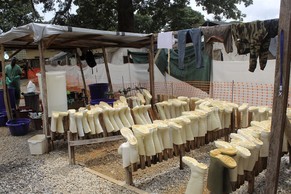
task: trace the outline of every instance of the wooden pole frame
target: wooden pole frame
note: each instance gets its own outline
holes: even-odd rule
[[[5,66],[4,51],[4,47],[5,46],[1,45],[0,52],[0,57],[2,68],[2,79],[3,93],[3,97],[6,110],[7,117],[9,120],[13,118],[13,114],[12,113],[10,101],[8,90],[6,83],[6,79]]]
[[[102,49],[104,60],[106,72],[107,77],[110,91],[113,92],[112,82],[109,69],[108,62],[107,52],[105,48],[103,47]]]
[[[39,52],[39,57],[41,74],[41,78],[42,82],[41,81],[42,91],[42,97],[43,115],[42,119],[43,121],[43,132],[46,136],[46,137],[50,136],[50,132],[48,128],[49,124],[48,123],[48,110],[47,93],[47,87],[46,78],[45,61],[44,55],[45,45],[42,39],[38,44]]]
[[[272,119],[270,141],[269,153],[267,170],[265,175],[266,179],[266,189],[265,193],[272,194],[277,193],[278,181],[280,166],[283,137],[285,125],[286,117],[286,112],[288,100],[290,69],[291,42],[291,0],[281,0],[280,14],[279,27],[279,34],[278,41],[280,44],[281,36],[281,30],[284,35],[284,43],[282,57],[283,55],[283,59],[282,70],[281,68],[280,59],[281,61],[280,51],[282,45],[279,44],[277,51],[276,67],[275,68],[274,94],[272,112]],[[280,84],[282,88],[282,92],[280,95]],[[282,84],[281,81],[281,75],[282,77]]]
[[[155,83],[154,74],[154,35],[151,35],[150,40],[149,58],[149,72],[150,86],[150,90],[152,97],[151,103],[152,107],[154,107],[155,99],[155,85],[154,81]]]
[[[88,101],[87,90],[86,80],[85,79],[83,70],[82,63],[80,59],[80,57],[76,49],[75,55],[76,53],[76,58],[77,64],[81,65],[79,66],[80,68],[82,78],[84,90],[86,91],[84,91],[85,99],[85,104],[88,105]]]

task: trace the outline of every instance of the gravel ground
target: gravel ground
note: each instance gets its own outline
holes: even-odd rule
[[[88,172],[85,171],[85,168],[78,165],[70,166],[68,162],[67,148],[65,143],[60,142],[55,145],[56,149],[48,154],[36,156],[30,155],[27,139],[28,139],[35,134],[41,132],[32,131],[27,135],[20,137],[11,136],[8,129],[5,127],[0,127],[0,193],[18,193],[16,194],[25,193],[25,194],[32,193],[72,193],[76,194],[97,193],[107,194],[112,193],[134,193],[108,181]]]
[[[85,167],[78,165],[70,166],[68,163],[67,146],[65,142],[60,141],[55,144],[55,150],[48,154],[36,156],[30,155],[27,139],[42,131],[30,131],[27,135],[20,137],[11,136],[7,127],[0,127],[0,193],[79,193],[100,193],[104,194],[111,193],[135,193],[86,171]],[[184,193],[190,173],[190,169],[185,166],[184,170],[179,170],[179,166],[178,157],[169,160],[145,169],[136,171],[133,176],[135,186],[140,189],[152,193]],[[121,158],[117,153],[117,149],[121,142],[105,144],[97,146],[96,145],[79,147],[76,152],[77,161],[92,169],[118,180],[124,180],[124,173],[121,167]],[[278,193],[287,194],[291,194],[291,171],[288,162],[288,156],[284,156],[281,161],[281,165],[279,181]],[[193,157],[199,161],[209,165],[209,160],[208,153],[213,147],[213,143],[186,154]],[[264,171],[256,178],[255,187],[255,193],[263,193],[265,181]],[[247,193],[247,184],[244,184],[241,188],[233,193]],[[204,193],[209,193],[206,188]]]

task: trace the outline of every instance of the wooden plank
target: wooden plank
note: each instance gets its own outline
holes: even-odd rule
[[[42,116],[43,122],[43,132],[46,136],[50,136],[50,131],[48,128],[48,111],[47,96],[47,92],[46,75],[44,53],[44,45],[43,41],[40,41],[38,45],[39,51],[39,56],[41,73],[42,87],[42,98],[43,114],[43,118]]]
[[[88,168],[85,168],[85,171],[96,175],[113,183],[123,187],[129,190],[137,193],[138,194],[148,194],[148,193],[135,187],[131,186],[126,184],[125,182],[114,179],[108,176],[101,173]]]
[[[286,111],[288,99],[289,86],[290,70],[291,43],[291,0],[281,0],[280,14],[279,27],[279,36],[278,41],[280,44],[281,35],[281,31],[283,31],[284,35],[283,57],[280,56],[281,45],[278,46],[277,53],[275,73],[274,94],[272,111],[272,119],[270,141],[268,164],[266,174],[266,189],[265,193],[271,194],[275,194],[277,190],[278,184],[279,168],[280,170],[281,153],[286,116]],[[282,93],[279,92],[281,79],[281,71],[282,73]],[[280,63],[282,57],[283,65],[281,70]]]
[[[107,77],[109,85],[109,88],[112,93],[113,91],[113,90],[111,78],[108,64],[108,59],[106,49],[103,47],[102,49],[104,60],[106,72]]]
[[[124,139],[125,138],[121,135],[117,135],[119,136],[113,136],[100,138],[92,139],[80,140],[72,141],[68,141],[68,144],[71,146],[75,146],[91,144],[102,143],[113,141],[116,141]]]

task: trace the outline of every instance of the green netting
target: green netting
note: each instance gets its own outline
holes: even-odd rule
[[[176,49],[171,49],[170,52],[170,75],[180,80],[185,81],[210,81],[210,76],[212,65],[212,60],[207,55],[203,54],[203,58],[204,68],[197,69],[196,67],[195,60],[194,47],[192,46],[188,46],[185,50],[185,54],[184,63],[185,67],[183,70],[178,68],[178,50]],[[164,74],[165,72],[169,72],[168,70],[168,66],[167,62],[168,58],[168,50],[166,49],[161,49],[161,51],[156,61],[156,64],[160,71]]]
[[[142,64],[149,63],[149,60],[148,53],[142,52],[133,52],[128,50],[128,55],[132,57],[129,58],[133,60],[131,61],[136,64]]]

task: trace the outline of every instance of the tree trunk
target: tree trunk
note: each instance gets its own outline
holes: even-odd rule
[[[118,21],[118,31],[127,32],[133,32],[134,30],[134,11],[133,7],[132,0],[117,0]]]

